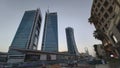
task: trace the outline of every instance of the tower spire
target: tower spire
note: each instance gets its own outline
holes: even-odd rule
[[[49,13],[49,7],[48,5],[47,13]]]

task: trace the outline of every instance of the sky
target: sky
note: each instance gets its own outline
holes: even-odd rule
[[[93,32],[95,29],[93,25],[92,25],[88,22],[88,18],[90,17],[91,8],[92,4],[92,0],[0,0],[0,51],[3,52],[7,52],[15,35],[15,34],[23,16],[24,12],[28,10],[35,10],[39,7],[42,13],[42,25],[40,34],[38,50],[42,49],[41,48],[41,44],[43,31],[43,27],[45,15],[45,13],[49,8],[49,12],[57,12],[58,18],[58,29],[59,51],[67,51],[67,46],[65,30],[66,27],[72,27],[74,30],[75,39],[78,50],[80,53],[85,52],[85,48],[88,48],[90,54],[93,55],[95,54],[94,51],[93,45],[101,43],[100,41],[96,40],[93,36]]]

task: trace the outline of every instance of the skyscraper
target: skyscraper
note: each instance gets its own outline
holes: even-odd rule
[[[79,55],[79,53],[77,49],[74,37],[74,33],[73,28],[69,27],[66,28],[66,33],[67,43],[68,49],[68,53],[74,55]]]
[[[41,50],[43,51],[54,52],[58,52],[58,30],[57,17],[57,13],[56,12],[52,13],[49,13],[49,10],[46,14],[45,18],[44,31],[43,35],[42,46]]]
[[[10,47],[8,53],[9,54],[8,57],[8,63],[11,62],[23,62],[25,57],[25,54],[22,53],[15,50],[13,50],[13,48],[24,49],[28,49],[37,50],[38,42],[39,38],[39,34],[41,25],[41,19],[42,21],[41,16],[41,14],[39,9],[36,10],[26,11],[25,11],[24,15],[17,31]]]

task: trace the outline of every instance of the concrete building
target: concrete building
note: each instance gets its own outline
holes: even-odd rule
[[[25,60],[26,54],[19,52],[15,50],[14,49],[14,48],[23,49],[37,50],[38,42],[39,38],[39,34],[41,25],[41,19],[42,21],[41,17],[41,13],[39,9],[35,10],[25,11],[24,15],[20,24],[13,40],[8,52],[8,63],[9,63],[24,62]]]
[[[68,27],[64,30],[66,30],[66,36],[67,40],[68,52],[69,54],[78,55],[79,55],[79,54],[75,41],[73,28],[69,27]]]
[[[90,23],[94,24],[94,25],[96,29],[96,30],[100,30],[102,33],[102,35],[104,35],[102,40],[101,40],[105,48],[105,49],[107,53],[108,51],[110,56],[110,52],[115,54],[118,56],[120,55],[120,0],[93,0],[93,4],[91,10],[91,17],[89,19]]]

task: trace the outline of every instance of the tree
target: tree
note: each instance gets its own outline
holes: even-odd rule
[[[99,17],[95,14],[91,14],[91,17],[87,20],[91,23],[90,24],[94,23],[92,24],[97,23],[99,22]]]
[[[95,38],[96,39],[103,41],[105,39],[104,34],[104,33],[97,29],[97,30],[94,31],[93,35]]]

